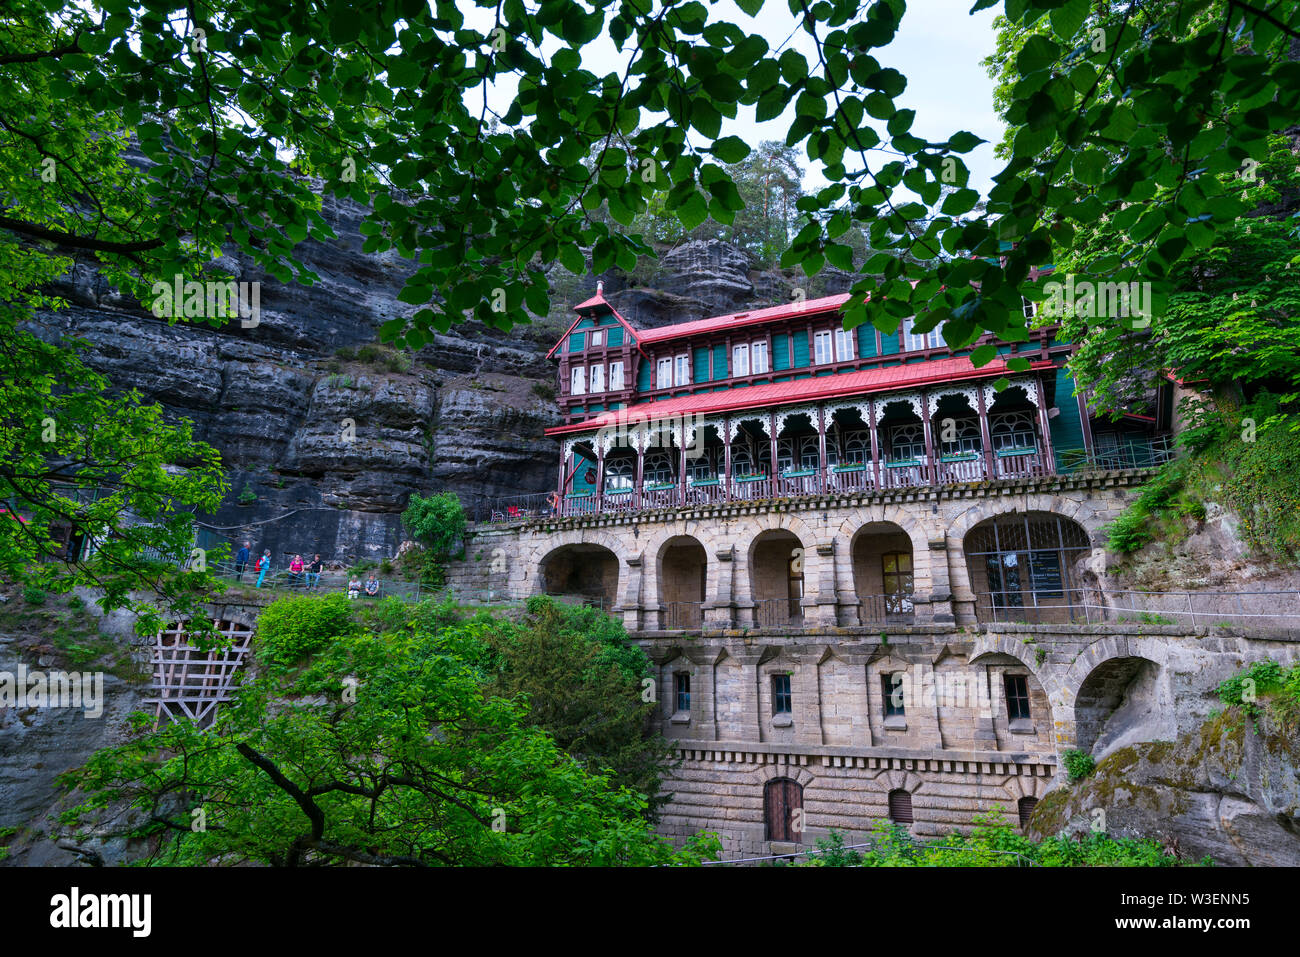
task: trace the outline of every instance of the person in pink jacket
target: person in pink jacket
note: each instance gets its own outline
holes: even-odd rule
[[[289,566],[289,570],[291,577],[290,583],[291,587],[300,587],[303,582],[303,576],[304,564],[302,556],[299,554],[295,555]]]

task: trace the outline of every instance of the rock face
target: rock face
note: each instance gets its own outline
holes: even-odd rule
[[[1293,715],[1289,723],[1266,708],[1255,723],[1236,708],[1171,741],[1134,744],[1111,752],[1087,779],[1049,793],[1038,806],[1030,827],[1037,838],[1063,832],[1076,836],[1085,835],[1104,812],[1104,829],[1113,836],[1155,838],[1185,857],[1199,859],[1207,854],[1220,864],[1243,866],[1300,866],[1300,740]]]
[[[298,551],[343,560],[391,556],[403,539],[399,516],[412,492],[454,490],[473,511],[492,498],[549,490],[553,482],[557,447],[542,431],[556,422],[554,365],[544,357],[572,318],[571,306],[594,293],[595,276],[568,283],[548,317],[505,334],[474,322],[458,325],[410,358],[375,347],[379,324],[416,309],[396,299],[413,265],[391,254],[365,254],[358,228],[366,210],[355,203],[326,199],[323,213],[339,237],[326,245],[309,239],[297,248],[298,258],[320,278],[311,286],[277,283],[249,261],[227,256],[220,263],[238,282],[260,282],[259,322],[245,329],[239,320],[167,323],[109,289],[93,266],[82,262],[49,291],[68,301],[66,309],[37,316],[36,332],[46,338],[76,336],[88,342],[87,361],[121,388],[134,388],[194,423],[197,436],[221,451],[232,489],[216,515],[198,517],[208,528],[205,543],[251,540],[258,551],[268,547],[279,564]],[[604,276],[608,298],[632,321],[646,328],[789,300],[797,283],[778,272],[756,272],[745,252],[724,242],[688,243],[667,252],[650,276]],[[817,296],[831,286],[848,288],[847,276],[818,276]]]

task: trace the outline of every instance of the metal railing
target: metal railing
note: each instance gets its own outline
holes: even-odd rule
[[[908,857],[918,856],[931,851],[955,851],[973,855],[994,854],[1015,860],[1007,866],[1024,867],[1037,867],[1042,865],[1020,852],[982,847],[923,843],[908,839],[903,841]],[[844,845],[836,847],[799,849],[788,853],[724,860],[700,862],[706,866],[748,864],[770,861],[791,861],[799,857],[812,858],[827,854],[841,854],[847,852],[879,847],[880,841],[869,841],[861,843]],[[850,866],[865,866],[855,864]]]
[[[696,477],[668,484],[594,491],[534,493],[488,500],[472,514],[478,522],[498,523],[659,509],[690,505],[718,504],[889,489],[910,488],[1009,479],[1157,467],[1173,459],[1176,451],[1172,437],[1134,438],[1090,452],[1084,449],[1056,449],[1055,463],[1040,448],[1017,454],[979,452],[976,457],[942,455],[938,461],[884,461],[861,463],[861,469],[849,469],[842,465],[805,473]]]
[[[213,576],[237,585],[291,593],[305,593],[348,592],[350,574],[334,571],[322,572],[319,579],[309,584],[307,571],[295,574],[283,567],[271,569],[263,579],[261,586],[257,584],[260,572],[254,570],[253,563],[249,562],[241,575],[233,562],[221,562],[208,565]],[[378,594],[372,596],[365,593],[365,578],[360,578],[359,599],[377,600],[389,597],[396,597],[408,602],[417,602],[430,597],[440,590],[417,582],[406,582],[379,578]]]
[[[1156,625],[1183,625],[1194,627],[1245,625],[1300,631],[1300,591],[1155,592],[1130,590],[1099,592],[1095,590],[1073,588],[1053,591],[1015,591],[975,593],[976,616],[980,622],[1038,624],[1104,624],[1129,622]]]

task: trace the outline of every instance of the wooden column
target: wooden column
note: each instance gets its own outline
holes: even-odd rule
[[[685,505],[687,474],[686,464],[687,460],[687,448],[686,433],[687,427],[684,414],[683,415],[678,438],[679,442],[679,505]]]
[[[563,515],[564,513],[567,464],[568,456],[565,452],[564,442],[561,439],[561,456],[558,481],[557,492],[558,499],[556,507],[557,515]]]
[[[923,430],[928,464],[922,471],[928,471],[928,480],[930,484],[937,484],[939,479],[939,464],[935,449],[928,406],[928,394],[924,391],[920,391]]]
[[[720,488],[724,501],[730,501],[732,497],[732,487],[731,482],[732,472],[730,420],[728,416],[723,421],[724,459],[723,473],[720,477]]]
[[[826,415],[824,406],[818,406],[819,455],[820,465],[818,484],[819,491],[823,494],[827,493],[828,479],[827,472],[828,468],[827,457],[826,430]]]
[[[989,426],[987,410],[983,387],[977,384],[976,388],[977,398],[977,404],[981,433],[985,479],[990,480],[996,477],[994,465],[993,450],[991,440],[991,431]]]
[[[1084,396],[1081,394],[1076,397],[1080,415],[1083,440],[1086,453],[1089,458],[1093,457],[1094,448],[1090,422],[1090,414]]]
[[[1053,447],[1050,434],[1050,422],[1045,397],[1045,391],[1042,384],[1041,375],[1035,376],[1033,386],[1036,390],[1038,399],[1037,405],[1043,442],[1044,467],[1047,474],[1055,474],[1055,465]]]
[[[877,432],[877,427],[874,404],[874,400],[868,399],[868,412],[869,420],[867,424],[871,442],[872,470],[876,489],[881,489],[881,480],[879,446]]]
[[[596,445],[597,463],[595,500],[596,510],[598,513],[603,511],[603,497],[605,454],[604,443],[597,439]]]
[[[776,417],[774,412],[769,412],[770,459],[769,474],[770,495],[775,497],[777,493],[777,477],[778,471],[777,466],[778,454],[776,430]]]
[[[642,498],[643,492],[644,449],[640,440],[636,442],[636,450],[637,456],[636,460],[634,502],[633,505],[636,510],[640,510],[643,506]]]

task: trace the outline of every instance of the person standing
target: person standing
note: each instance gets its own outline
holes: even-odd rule
[[[290,573],[290,587],[294,588],[301,587],[303,583],[303,577],[304,563],[301,554],[296,554],[293,558],[288,569]]]
[[[247,566],[250,559],[250,542],[245,542],[236,554],[235,559],[235,563],[236,581],[242,581],[242,576]]]
[[[257,580],[256,587],[261,588],[264,580],[271,566],[271,554],[270,549],[266,549],[263,554],[258,560],[254,569],[259,572]]]
[[[323,564],[320,553],[317,553],[308,567],[307,582],[308,589],[319,589],[319,583],[323,568]]]

